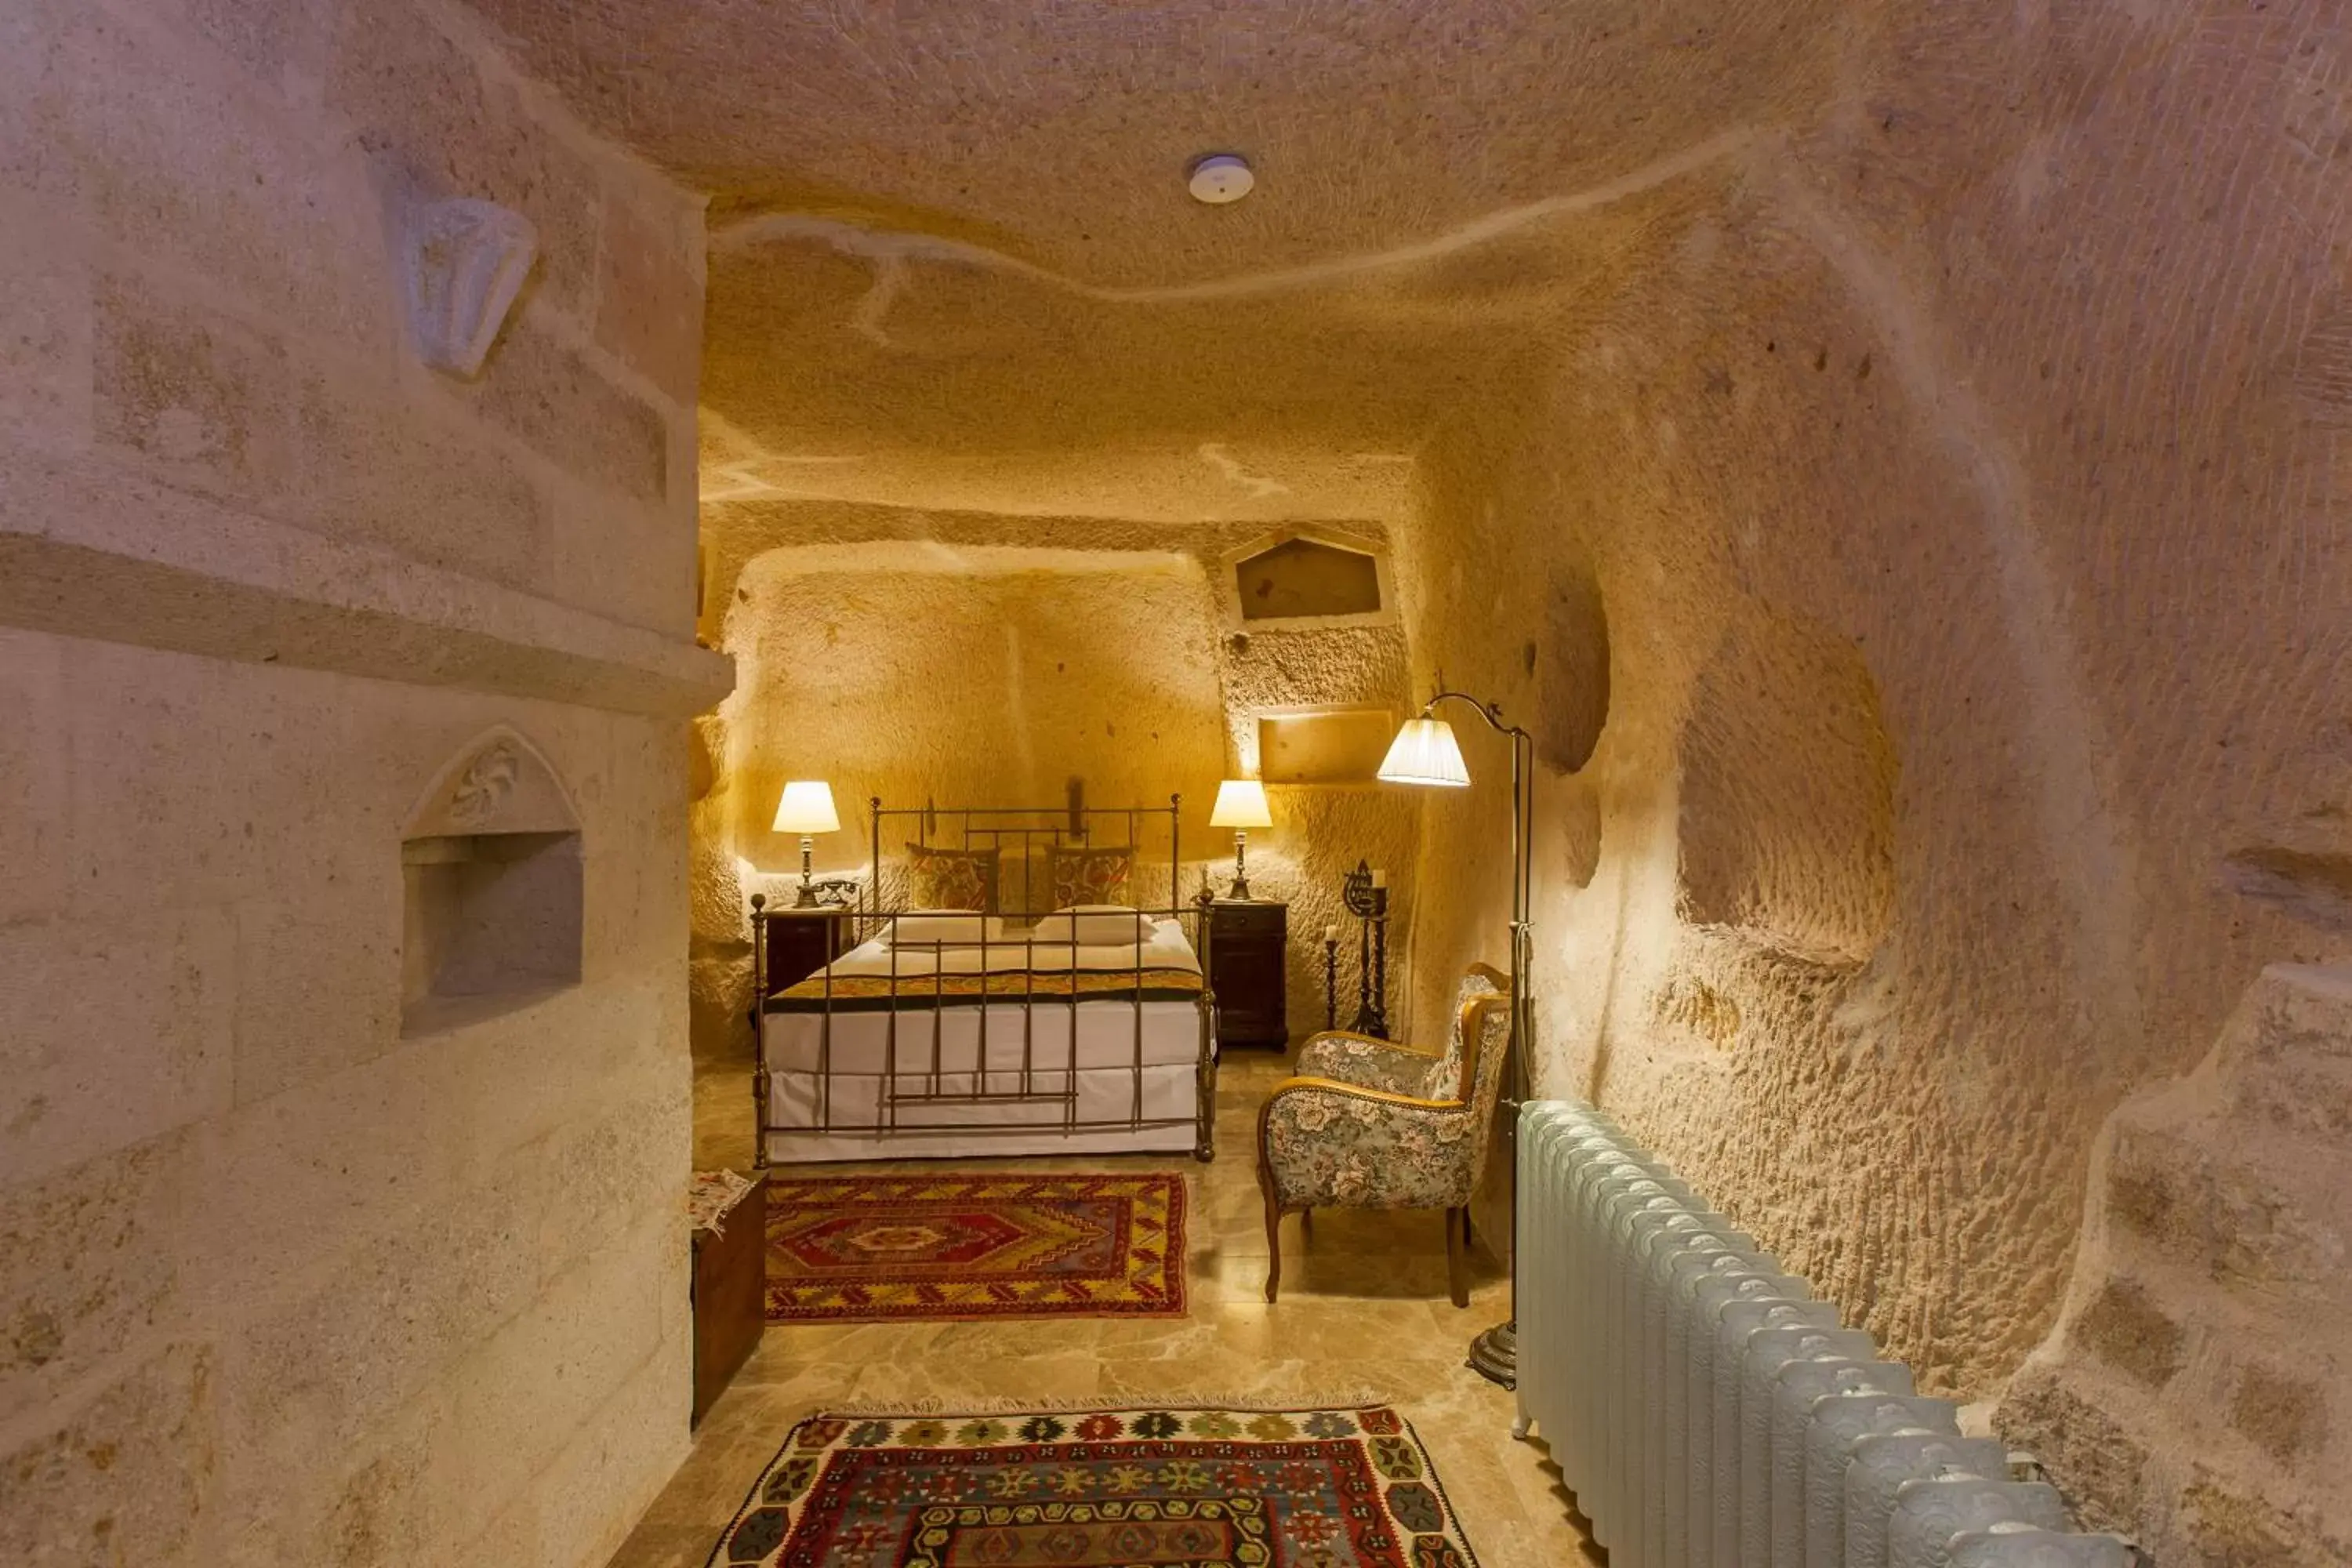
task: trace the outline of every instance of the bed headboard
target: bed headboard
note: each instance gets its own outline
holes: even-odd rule
[[[1127,847],[1134,850],[1129,899],[1139,910],[1163,916],[1188,914],[1181,891],[1180,795],[1171,794],[1164,806],[1087,807],[1076,788],[1068,804],[1052,807],[957,806],[888,807],[878,795],[869,799],[873,873],[866,879],[867,913],[879,914],[905,901],[904,845],[912,842],[937,848],[998,850],[998,882],[993,891],[997,913],[1031,917],[1049,912],[1053,900],[1045,864],[1055,846],[1079,845],[1099,848]],[[885,868],[898,862],[899,874],[893,879]]]

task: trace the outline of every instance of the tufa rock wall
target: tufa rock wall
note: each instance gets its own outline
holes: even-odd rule
[[[2352,972],[2340,966],[2276,965],[2256,979],[2208,1057],[2190,1073],[2133,1096],[2110,1117],[2094,1148],[2081,1247],[2058,1327],[2012,1382],[1999,1415],[2004,1436],[2036,1449],[2070,1479],[2092,1521],[2138,1537],[2163,1561],[2326,1565],[2352,1561],[2352,1505],[2339,1481],[2352,1466],[2352,1351],[2341,1310],[2343,1276],[2352,1255],[2344,1202],[2352,1176]]]
[[[580,127],[440,6],[386,1],[252,5],[32,2],[0,22],[0,1559],[14,1563],[600,1563],[683,1452],[688,1373],[685,1244],[677,1209],[687,1150],[683,720],[725,690],[724,662],[692,647],[693,426],[701,273],[699,204]],[[519,826],[562,839],[576,860],[572,952],[525,955],[560,978],[404,1022],[404,843]],[[426,371],[411,350],[397,258],[408,203],[458,195],[495,200],[535,225],[539,258],[483,374],[468,382]]]
[[[2352,587],[2340,319],[2346,307],[2344,42],[2325,7],[2205,5],[2163,14],[2095,5],[1873,7],[1857,24],[1832,100],[1644,204],[1641,236],[1552,318],[1557,334],[1496,360],[1496,399],[1448,420],[1423,456],[1421,511],[1400,554],[1414,667],[1500,700],[1542,733],[1606,708],[1590,759],[1551,742],[1537,801],[1538,1084],[1598,1098],[1940,1389],[1994,1398],[2061,1318],[2100,1126],[2126,1096],[2189,1067],[2265,962],[2341,960],[2347,756],[2331,697],[2352,650],[2340,609]],[[2231,1370],[2150,1396],[2195,1336],[2158,1290],[2090,1276],[2081,1310],[2144,1376],[2090,1374],[2079,1348],[2013,1394],[2018,1429],[2044,1433],[2060,1482],[2090,1510],[2156,1529],[2165,1562],[2268,1561],[2248,1541],[2343,1561],[2321,1439],[2256,1477],[2254,1436],[2216,1456],[2165,1400],[2226,1399],[2258,1430],[2309,1432],[2342,1402],[2342,1371],[2283,1315],[2246,1320]],[[1502,752],[1492,746],[1479,788],[1429,809],[1414,985],[1426,1006],[1457,962],[1503,942]],[[2341,1211],[2352,1189],[2318,1160],[2296,1202]],[[2259,1205],[2212,1210],[2217,1231],[2262,1230]],[[2315,1290],[2344,1290],[2344,1261],[2314,1254]],[[2114,1446],[2048,1436],[2069,1422],[2125,1434]],[[2154,1493],[2126,1474],[2144,1447]]]

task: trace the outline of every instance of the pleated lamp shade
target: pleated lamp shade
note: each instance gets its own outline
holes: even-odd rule
[[[1454,734],[1447,721],[1424,715],[1406,721],[1401,728],[1378,771],[1378,777],[1383,782],[1462,788],[1472,782]]]

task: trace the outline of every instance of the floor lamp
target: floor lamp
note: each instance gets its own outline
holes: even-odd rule
[[[1491,729],[1509,738],[1512,755],[1510,1035],[1507,1044],[1506,1142],[1510,1165],[1514,1206],[1517,1202],[1517,1118],[1527,1091],[1527,1054],[1533,1047],[1528,977],[1531,960],[1531,785],[1533,739],[1525,729],[1504,722],[1498,704],[1483,704],[1459,691],[1441,690],[1399,731],[1377,773],[1382,781],[1426,786],[1466,787],[1472,781],[1450,724],[1434,715],[1439,705],[1451,700],[1467,704]],[[1467,1363],[1474,1371],[1508,1388],[1516,1385],[1517,1338],[1516,1300],[1518,1247],[1512,1246],[1512,1293],[1508,1319],[1478,1334],[1471,1344]]]

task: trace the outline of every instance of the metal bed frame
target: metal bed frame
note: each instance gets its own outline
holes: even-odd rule
[[[1181,899],[1180,794],[1164,807],[1087,808],[1076,800],[1058,807],[886,807],[878,795],[869,801],[871,867],[852,930],[853,948],[896,926],[909,911],[884,909],[884,826],[919,818],[918,840],[929,847],[998,850],[993,901],[1001,907],[1006,842],[1018,845],[1023,878],[1022,914],[1035,917],[1031,883],[1038,840],[1045,847],[1138,847],[1140,830],[1163,816],[1168,827],[1169,906],[1137,908],[1138,914],[1192,921],[1189,935],[1202,969],[1197,1008],[1196,1109],[1192,1117],[1145,1116],[1143,1101],[1144,952],[1138,942],[1129,997],[1132,1048],[1128,1113],[1122,1118],[1081,1118],[1078,1113],[1079,1067],[1076,921],[1069,939],[1040,941],[1029,931],[979,942],[981,994],[971,1005],[978,1016],[979,1038],[973,1071],[950,1075],[944,1070],[945,973],[934,963],[929,1070],[903,1078],[898,1069],[898,946],[892,942],[883,1068],[872,1118],[836,1121],[832,1088],[834,975],[831,963],[811,979],[823,980],[815,1123],[793,1132],[881,1138],[919,1132],[972,1137],[1116,1132],[1192,1126],[1196,1160],[1213,1161],[1215,1080],[1214,1003],[1207,977],[1205,905]],[[758,1167],[769,1166],[771,1075],[766,1051],[768,910],[754,906],[754,1063],[752,1078]],[[1015,1089],[991,1089],[990,1085],[1015,1073],[989,1066],[994,1012],[1019,1004],[1022,1054]],[[986,1124],[945,1120],[939,1107],[1059,1105],[1061,1121]],[[1039,1068],[1035,1062],[1035,1016],[1040,1006],[1069,1009],[1066,1066]],[[1035,993],[1039,952],[1068,953],[1072,978],[1067,997]],[[1023,952],[1021,987],[1000,994],[990,987],[989,953],[1016,947]],[[1104,845],[1097,830],[1123,825],[1125,837]],[[950,1089],[942,1080],[969,1075],[971,1090]],[[953,847],[938,841],[942,824],[955,831]],[[1055,1075],[1062,1087],[1049,1088],[1040,1080]]]

